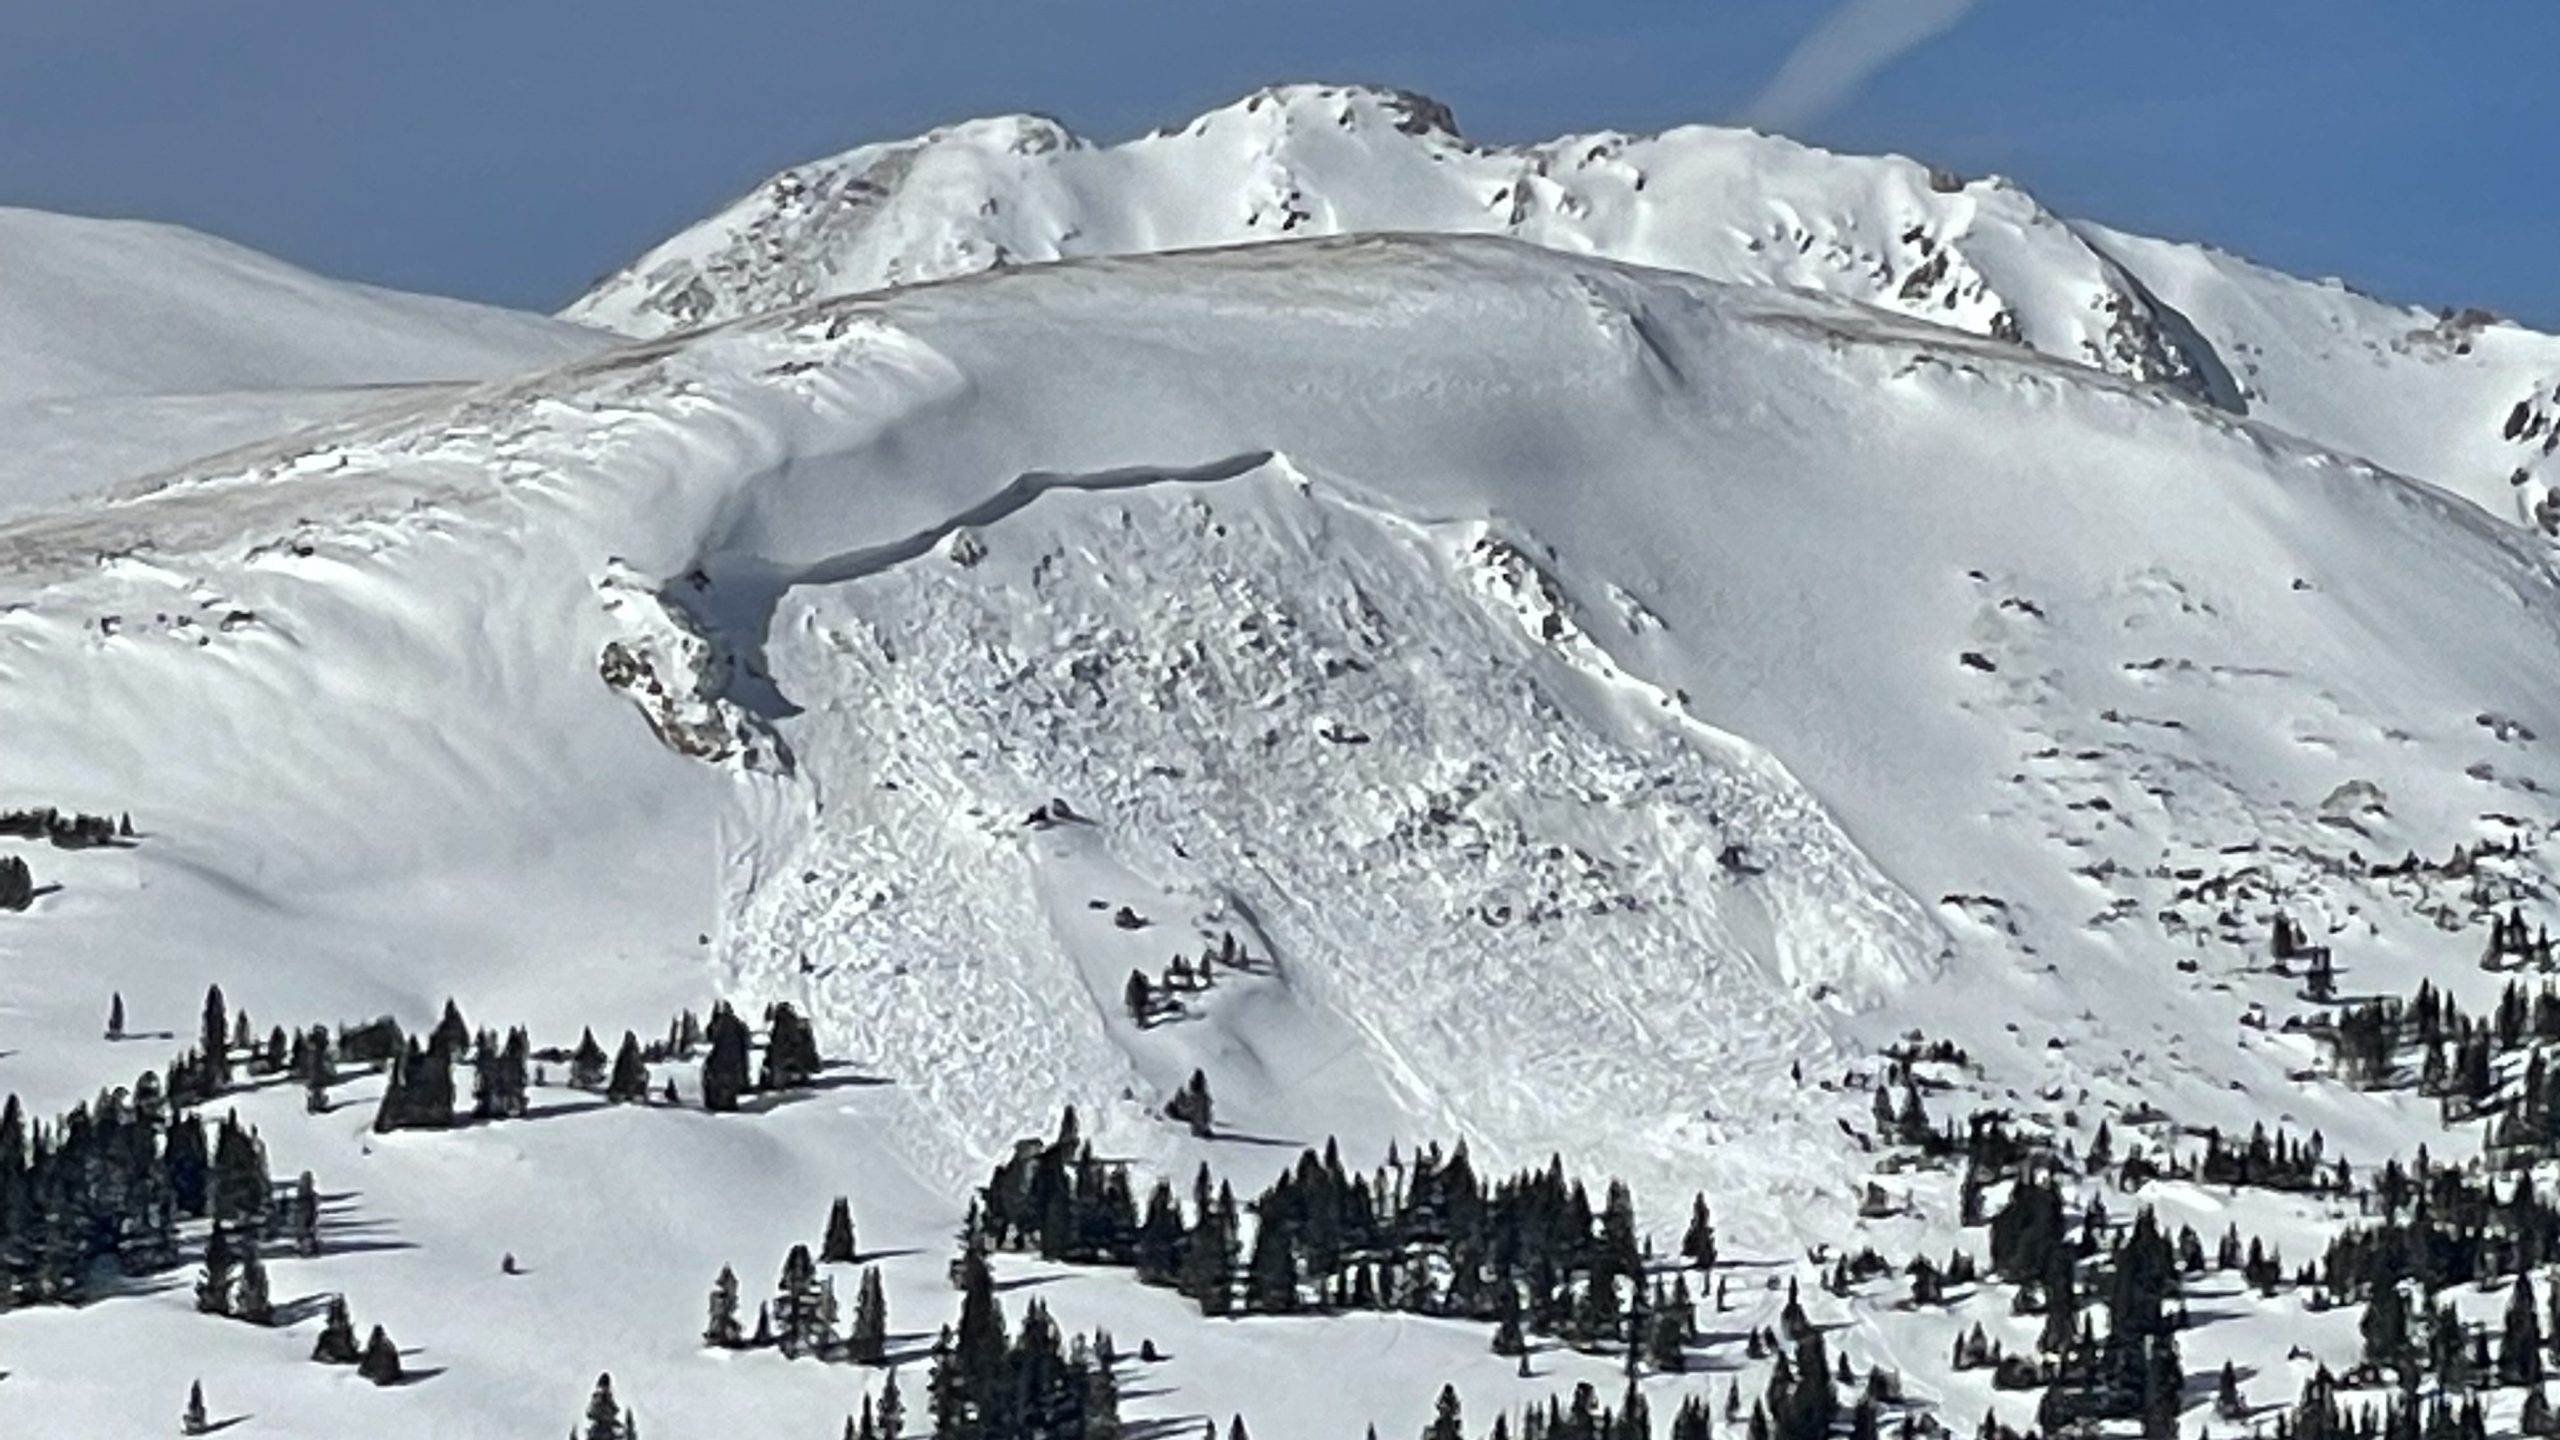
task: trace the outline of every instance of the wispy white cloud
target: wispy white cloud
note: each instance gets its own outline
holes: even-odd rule
[[[1851,99],[1874,75],[1916,47],[1956,27],[1973,8],[1974,0],[1846,0],[1796,47],[1741,115],[1744,123],[1767,131],[1788,132],[1817,121]]]

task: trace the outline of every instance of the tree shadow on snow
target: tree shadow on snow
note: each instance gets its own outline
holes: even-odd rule
[[[245,1423],[254,1418],[254,1412],[243,1413],[208,1422],[199,1433],[210,1434],[226,1430]]]
[[[332,1300],[339,1297],[340,1292],[324,1291],[297,1298],[275,1307],[273,1323],[274,1328],[288,1328],[325,1314]]]
[[[1217,1127],[1213,1125],[1205,1138],[1218,1143],[1230,1143],[1265,1148],[1277,1148],[1303,1150],[1311,1148],[1305,1141],[1275,1136],[1260,1135],[1238,1130]]]
[[[1123,1422],[1122,1433],[1126,1440],[1172,1440],[1172,1437],[1198,1434],[1203,1426],[1211,1423],[1208,1416],[1195,1414],[1187,1416],[1147,1418]]]
[[[851,1264],[864,1265],[913,1256],[924,1253],[921,1248],[909,1246],[856,1252]]]
[[[528,1104],[526,1111],[518,1120],[533,1121],[563,1118],[611,1108],[615,1103],[595,1095],[582,1095],[578,1098],[565,1099],[538,1104]],[[478,1122],[491,1125],[500,1122]]]
[[[2203,1328],[2215,1324],[2251,1318],[2251,1312],[2245,1309],[2205,1308],[2191,1308],[2186,1312],[2185,1328]]]
[[[865,1074],[847,1070],[836,1074],[822,1074],[806,1084],[782,1091],[767,1091],[741,1097],[737,1113],[760,1115],[793,1105],[816,1099],[836,1090],[887,1086],[895,1083],[886,1077]]]
[[[993,1281],[992,1289],[995,1293],[1002,1294],[1020,1290],[1038,1288],[1056,1283],[1065,1277],[1057,1275],[1041,1275],[1020,1277],[1008,1280]]]
[[[397,1239],[356,1239],[323,1242],[319,1259],[341,1255],[393,1253],[411,1251],[419,1248],[415,1243]]]
[[[416,1249],[415,1244],[397,1238],[388,1222],[378,1219],[358,1218],[351,1203],[333,1204],[324,1200],[316,1230],[322,1256],[338,1254],[379,1253]]]
[[[174,1268],[142,1275],[126,1275],[110,1271],[91,1280],[79,1304],[83,1306],[96,1302],[161,1295],[193,1283],[180,1269]]]

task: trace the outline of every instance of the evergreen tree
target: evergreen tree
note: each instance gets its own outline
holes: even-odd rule
[[[2544,1377],[2544,1348],[2535,1299],[2529,1277],[2519,1273],[2512,1286],[2496,1368],[2500,1385],[2508,1386],[2539,1385]]]
[[[899,1390],[896,1371],[893,1367],[885,1377],[877,1411],[879,1440],[899,1440],[903,1433],[905,1409]]]
[[[934,1440],[958,1440],[971,1431],[975,1422],[969,1412],[964,1380],[960,1372],[951,1326],[946,1325],[940,1331],[932,1352],[928,1378],[928,1402],[931,1434]]]
[[[1232,1307],[1232,1288],[1238,1248],[1236,1210],[1231,1191],[1221,1183],[1215,1202],[1204,1208],[1184,1244],[1180,1291],[1199,1305],[1205,1315],[1224,1316]],[[1205,1165],[1200,1172],[1203,1187],[1207,1178]]]
[[[1107,1331],[1096,1331],[1091,1347],[1080,1350],[1076,1359],[1084,1370],[1085,1392],[1082,1418],[1085,1440],[1120,1440],[1122,1430],[1119,1412],[1119,1391],[1115,1369],[1119,1359]]]
[[[607,1057],[590,1027],[582,1030],[581,1040],[571,1056],[569,1082],[572,1088],[592,1091],[604,1088],[607,1072]]]
[[[608,1100],[617,1103],[643,1103],[648,1097],[650,1078],[635,1035],[627,1030],[615,1056],[606,1090]]]
[[[471,1042],[472,1036],[455,1001],[449,998],[438,1024],[431,1033],[430,1045],[450,1055],[460,1055]]]
[[[361,1355],[344,1297],[333,1295],[329,1300],[323,1329],[314,1345],[313,1360],[327,1364],[353,1365],[359,1362]]]
[[[886,1356],[888,1318],[885,1294],[877,1266],[864,1269],[859,1286],[849,1348],[852,1359],[859,1363],[874,1365],[884,1363]]]
[[[708,1300],[708,1319],[702,1340],[709,1347],[730,1349],[739,1348],[744,1339],[739,1320],[740,1288],[733,1269],[725,1264],[715,1281]]]
[[[236,1114],[226,1116],[217,1132],[212,1168],[213,1208],[218,1223],[226,1222],[251,1232],[264,1226],[271,1204],[272,1187],[263,1143],[238,1121]]]
[[[2375,1283],[2360,1322],[2365,1361],[2381,1368],[2405,1371],[2412,1354],[2407,1304],[2395,1277]]]
[[[633,1440],[626,1412],[614,1397],[609,1373],[599,1375],[584,1416],[584,1428],[574,1440]]]
[[[856,1257],[856,1239],[848,1198],[839,1196],[832,1202],[819,1256],[821,1263],[852,1263]]]
[[[1004,1402],[1009,1396],[1007,1360],[1010,1349],[1006,1323],[994,1292],[992,1275],[982,1258],[963,1254],[962,1307],[951,1350],[949,1385],[956,1403],[956,1432],[945,1431],[941,1411],[937,1411],[936,1435],[946,1439],[955,1432],[963,1440],[1005,1440]]]
[[[768,1017],[768,1045],[760,1076],[760,1088],[767,1090],[791,1089],[807,1085],[816,1078],[823,1065],[813,1027],[791,1004],[785,1002],[774,1005]]]
[[[316,1257],[320,1252],[319,1224],[319,1199],[314,1176],[306,1169],[298,1177],[293,1196],[288,1208],[288,1219],[292,1242],[296,1255],[306,1258]]]
[[[1716,1238],[1706,1201],[1702,1193],[1694,1196],[1690,1219],[1681,1244],[1681,1252],[1691,1265],[1703,1272],[1712,1271],[1717,1255]]]
[[[195,1305],[199,1312],[214,1315],[232,1314],[232,1298],[234,1261],[229,1234],[218,1223],[209,1233],[200,1276],[195,1287]]]
[[[2181,1408],[2184,1375],[2174,1333],[2163,1332],[2150,1337],[2141,1393],[2140,1419],[2146,1440],[2174,1440]]]
[[[700,1076],[705,1110],[716,1112],[734,1112],[748,1084],[750,1035],[745,1025],[725,1003],[715,1006],[707,1028],[708,1051]]]
[[[1655,1310],[1650,1318],[1646,1339],[1646,1360],[1656,1369],[1665,1373],[1683,1373],[1687,1367],[1686,1355],[1687,1327],[1684,1315],[1672,1307],[1665,1306]]]
[[[489,1121],[522,1118],[527,1111],[530,1061],[530,1037],[521,1026],[510,1029],[502,1044],[492,1032],[483,1031],[474,1042],[471,1062],[473,1082],[473,1114],[478,1120]]]
[[[1299,1273],[1288,1214],[1274,1206],[1265,1206],[1257,1228],[1246,1277],[1246,1305],[1249,1310],[1267,1314],[1292,1314],[1299,1308]]]
[[[785,1355],[792,1358],[821,1354],[833,1338],[825,1322],[816,1265],[806,1245],[795,1245],[786,1257],[772,1308],[777,1342]]]
[[[1466,1440],[1460,1400],[1453,1386],[1444,1384],[1436,1401],[1434,1418],[1423,1431],[1423,1440]]]
[[[841,1317],[840,1305],[832,1277],[820,1277],[819,1295],[813,1332],[812,1353],[822,1359],[829,1358],[839,1352],[838,1335]]]
[[[2226,1359],[2219,1373],[2215,1408],[2218,1417],[2228,1423],[2239,1423],[2247,1418],[2247,1406],[2242,1394],[2234,1362]]]
[[[1194,1136],[1201,1138],[1211,1138],[1213,1134],[1214,1106],[1205,1073],[1196,1068],[1189,1081],[1166,1105],[1165,1112],[1169,1118],[1185,1122]]]
[[[200,1436],[208,1433],[209,1419],[200,1381],[191,1382],[190,1392],[181,1417],[181,1433],[190,1436]]]
[[[404,1377],[402,1362],[397,1348],[382,1326],[377,1325],[372,1328],[357,1367],[358,1374],[378,1387],[398,1384]]]
[[[377,1133],[390,1133],[406,1127],[413,1112],[413,1099],[410,1093],[410,1067],[418,1058],[417,1047],[412,1043],[403,1047],[393,1059],[372,1128]]]
[[[1517,1294],[1513,1284],[1506,1279],[1496,1283],[1496,1324],[1491,1344],[1492,1354],[1525,1358],[1529,1348],[1523,1331]]]
[[[224,997],[218,984],[208,987],[200,1033],[200,1042],[208,1094],[217,1094],[229,1088],[231,1077],[229,1054],[230,1027]]]
[[[126,1015],[124,1002],[120,991],[112,994],[105,1034],[105,1038],[111,1041],[122,1041],[125,1037]]]
[[[329,1034],[325,1027],[313,1027],[303,1038],[298,1072],[304,1085],[306,1113],[325,1114],[329,1108],[328,1090],[335,1078],[334,1064],[331,1057]]]
[[[1643,1275],[1642,1255],[1636,1233],[1632,1194],[1623,1181],[1611,1179],[1601,1220],[1600,1263],[1612,1275],[1623,1276],[1640,1283]]]
[[[274,1312],[267,1272],[253,1242],[243,1256],[232,1311],[237,1318],[260,1327],[273,1324]]]

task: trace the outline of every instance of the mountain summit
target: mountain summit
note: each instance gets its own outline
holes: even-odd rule
[[[1753,132],[1691,125],[1649,137],[1603,132],[1508,148],[1468,142],[1447,106],[1403,91],[1295,84],[1264,90],[1177,127],[1113,146],[1092,143],[1046,117],[1022,115],[968,122],[791,168],[608,277],[563,313],[581,323],[643,337],[770,312],[809,301],[1049,261],[1365,233],[1487,234],[1735,283],[1814,290],[2150,383],[2444,486],[2521,525],[2560,530],[2560,503],[2549,499],[2560,440],[2560,343],[2473,311],[2429,313],[2277,274],[2213,250],[2152,240],[2060,217],[2004,178],[1965,179],[1905,158],[1843,156]]]

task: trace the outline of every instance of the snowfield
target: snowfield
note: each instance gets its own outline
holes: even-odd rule
[[[0,207],[0,423],[12,440],[0,463],[0,514],[90,494],[226,450],[384,406],[421,387],[451,387],[554,364],[600,348],[600,338],[575,326],[483,306],[326,280],[246,249],[175,227]]]
[[[2423,319],[2206,254],[2060,223],[2014,188],[1713,131],[1485,152],[1412,98],[1294,89],[1110,150],[1029,121],[990,121],[799,171],[571,308],[637,339],[280,279],[293,304],[239,302],[251,262],[189,240],[208,339],[131,321],[172,348],[81,383],[96,397],[255,391],[203,431],[226,450],[100,495],[14,491],[0,529],[0,805],[132,814],[137,844],[78,852],[0,838],[47,889],[0,923],[0,1085],[45,1117],[169,1060],[214,982],[258,1027],[465,1014],[553,1045],[661,1034],[680,1009],[800,1007],[833,1063],[817,1087],[712,1116],[690,1065],[661,1066],[684,1104],[609,1107],[549,1066],[527,1120],[377,1136],[370,1075],[313,1115],[285,1079],[219,1098],[325,1192],[323,1254],[272,1262],[287,1324],[272,1331],[194,1314],[187,1269],[0,1316],[0,1433],[165,1434],[193,1378],[243,1436],[519,1436],[568,1426],[605,1369],[651,1436],[837,1434],[881,1372],[701,1346],[705,1291],[731,1263],[753,1303],[842,1193],[884,1273],[911,1432],[923,1428],[925,1349],[957,1308],[944,1264],[986,1170],[1074,1105],[1097,1152],[1184,1187],[1204,1163],[1246,1196],[1330,1137],[1356,1170],[1463,1139],[1480,1174],[1545,1165],[1632,1183],[1656,1252],[1673,1254],[1693,1190],[1713,1203],[1727,1263],[1688,1373],[1644,1382],[1659,1424],[1686,1394],[1757,1396],[1791,1277],[1832,1348],[1953,1429],[2032,1422],[2036,1398],[1947,1363],[1972,1324],[2027,1352],[2041,1326],[1998,1284],[1918,1307],[1900,1276],[1826,1296],[1820,1255],[1979,1252],[1950,1171],[1904,1168],[1871,1118],[1884,1049],[1917,1034],[1962,1045],[1932,1109],[2002,1108],[2075,1147],[2280,1122],[2355,1163],[2478,1153],[2480,1124],[2331,1076],[2299,975],[2266,963],[2279,912],[2331,947],[2354,996],[2437,986],[2481,1010],[2505,980],[2477,965],[2492,914],[2549,915],[2560,577],[2489,416],[2560,344],[2494,324],[2384,345]],[[1127,1274],[1004,1255],[1005,1302],[1164,1351],[1121,1377],[1132,1435],[1172,1436],[1239,1415],[1262,1440],[1417,1433],[1449,1381],[1474,1425],[1587,1380],[1614,1402],[1620,1358],[1543,1346],[1522,1379],[1476,1323],[1386,1313],[1216,1320]],[[2209,1412],[2226,1357],[2265,1406],[2358,1357],[2357,1315],[2211,1273],[2190,1284],[2185,1433],[2247,1434]],[[2345,1200],[2164,1179],[2106,1205],[2279,1243],[2290,1269],[2357,1217]],[[411,1349],[409,1384],[381,1391],[305,1359],[328,1293]],[[1124,981],[1233,940],[1246,960],[1140,1025]],[[1205,1139],[1161,1113],[1195,1069],[1218,1099]],[[88,332],[0,327],[34,375]],[[2500,847],[2462,875],[2382,863],[2481,842]],[[111,994],[139,1039],[100,1037]]]

